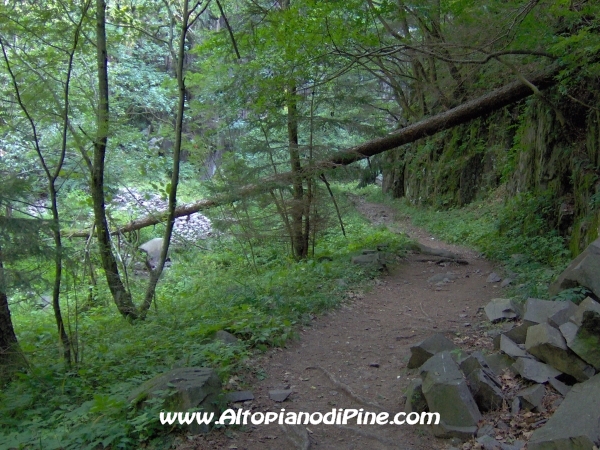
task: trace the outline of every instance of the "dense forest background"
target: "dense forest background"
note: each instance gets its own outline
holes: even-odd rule
[[[404,211],[449,240],[468,243],[523,275],[515,296],[547,296],[546,285],[567,262],[597,237],[600,220],[600,5],[593,1],[348,0],[60,1],[33,2],[4,1],[0,8],[0,379],[0,435],[10,448],[44,443],[44,448],[130,447],[151,439],[157,431],[156,413],[136,414],[126,403],[127,393],[141,381],[178,363],[216,366],[225,380],[241,368],[249,352],[284,343],[294,332],[294,326],[339,302],[347,287],[364,282],[366,269],[348,265],[348,258],[358,249],[384,241],[400,252],[407,239],[383,228],[373,229],[350,207],[347,192],[366,192],[384,201],[374,184],[382,179],[382,192],[403,200]],[[244,339],[244,345],[228,348],[209,338],[223,328]],[[156,238],[151,261],[138,248]]]

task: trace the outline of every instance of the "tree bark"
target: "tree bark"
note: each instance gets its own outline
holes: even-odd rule
[[[183,12],[177,59],[176,74],[179,92],[175,134],[175,140],[173,152],[173,164],[171,178],[171,188],[169,192],[168,209],[168,216],[167,221],[160,258],[158,264],[150,273],[150,278],[142,305],[140,307],[140,319],[145,319],[147,313],[150,307],[155,294],[155,289],[161,274],[162,274],[167,256],[175,220],[176,218],[175,213],[177,198],[177,191],[179,180],[183,128],[186,93],[184,73],[184,66],[186,51],[186,38],[188,30],[190,17],[189,4],[189,0],[183,0]]]
[[[486,115],[534,94],[531,88],[521,81],[515,81],[447,111],[425,119],[382,137],[334,154],[328,158],[303,169],[303,176],[319,174],[325,170],[347,165],[396,148]],[[176,208],[175,217],[184,216],[232,202],[246,196],[267,192],[275,188],[292,183],[296,174],[290,171],[261,179],[259,183],[251,184],[241,187],[234,192],[202,200]],[[133,231],[163,222],[164,213],[158,212],[152,215],[131,222],[115,230],[113,234]],[[558,68],[554,67],[548,71],[528,77],[528,81],[541,90],[555,85]],[[87,237],[90,231],[76,230],[68,233],[69,237]]]
[[[25,364],[24,356],[22,355],[14,329],[8,304],[8,299],[6,291],[6,285],[4,277],[4,270],[2,262],[2,254],[0,248],[0,386],[11,379],[14,372]]]
[[[91,189],[96,230],[101,261],[107,280],[108,285],[119,312],[127,319],[137,319],[136,307],[133,303],[131,294],[126,288],[120,276],[116,259],[111,246],[111,239],[105,211],[104,180],[105,158],[108,139],[109,118],[107,56],[105,21],[106,5],[105,0],[96,0],[96,36],[99,101],[97,113],[97,133],[94,145],[94,152],[91,179]]]

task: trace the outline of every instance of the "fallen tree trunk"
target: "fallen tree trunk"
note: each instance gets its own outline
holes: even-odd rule
[[[534,94],[532,88],[520,81],[516,81],[462,104],[452,109],[403,128],[384,137],[376,139],[343,151],[338,152],[323,161],[315,163],[303,171],[303,176],[314,175],[326,170],[350,164],[432,135],[490,113]],[[222,205],[253,194],[267,192],[273,188],[288,184],[292,181],[293,175],[290,171],[262,179],[260,183],[250,184],[226,195],[217,196],[177,207],[175,211],[175,217],[181,217],[217,206]],[[133,231],[163,222],[166,218],[166,212],[159,212],[134,221],[113,231],[112,234]],[[557,67],[526,79],[541,91],[556,83]],[[89,231],[83,230],[65,231],[68,237],[89,237]]]

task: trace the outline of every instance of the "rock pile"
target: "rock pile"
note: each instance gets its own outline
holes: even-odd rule
[[[441,334],[436,334],[412,347],[408,368],[417,368],[420,377],[412,381],[407,392],[406,411],[427,411],[440,413],[440,424],[432,429],[437,437],[468,439],[475,436],[483,448],[519,449],[524,443],[511,445],[494,440],[493,430],[489,433],[482,429],[482,413],[510,407],[510,413],[515,417],[521,411],[545,412],[543,401],[545,393],[555,391],[557,395],[565,398],[550,419],[529,436],[528,450],[563,449],[591,450],[600,444],[600,332],[600,304],[589,296],[577,306],[571,302],[551,301],[529,298],[523,308],[507,299],[494,299],[483,309],[491,322],[523,320],[494,337],[494,346],[498,352],[487,356],[479,352],[466,353]],[[502,382],[505,377],[521,379],[526,386],[518,390],[507,389]]]
[[[107,205],[107,209],[112,210],[129,212],[132,219],[166,210],[168,203],[159,196],[155,194],[145,194],[133,189],[120,189]],[[210,220],[205,216],[199,213],[195,213],[187,216],[176,218],[173,234],[173,242],[178,243],[195,242],[200,239],[204,239],[211,234],[212,229]]]

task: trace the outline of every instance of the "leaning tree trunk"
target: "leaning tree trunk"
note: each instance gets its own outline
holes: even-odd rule
[[[110,234],[105,211],[104,180],[105,158],[108,139],[109,117],[107,55],[105,22],[106,2],[102,0],[96,0],[96,37],[99,101],[97,113],[97,133],[94,145],[94,153],[91,180],[91,189],[95,224],[101,261],[108,285],[119,312],[127,319],[137,319],[136,307],[133,303],[131,294],[126,288],[120,276],[116,259],[112,250]]]
[[[317,175],[326,170],[351,164],[357,161],[385,152],[467,122],[495,111],[532,95],[534,91],[521,81],[515,81],[475,99],[464,103],[452,109],[415,123],[388,135],[336,153],[328,158],[301,170],[304,176]],[[175,217],[184,216],[226,204],[247,196],[267,192],[272,189],[292,183],[297,174],[291,171],[260,179],[259,183],[249,184],[229,194],[217,196],[178,207],[175,211]],[[135,220],[113,231],[113,234],[133,231],[160,223],[163,212],[157,212],[150,216]],[[540,91],[556,84],[557,67],[529,78],[528,82],[534,84]],[[90,230],[78,230],[67,233],[72,237],[87,237]]]

